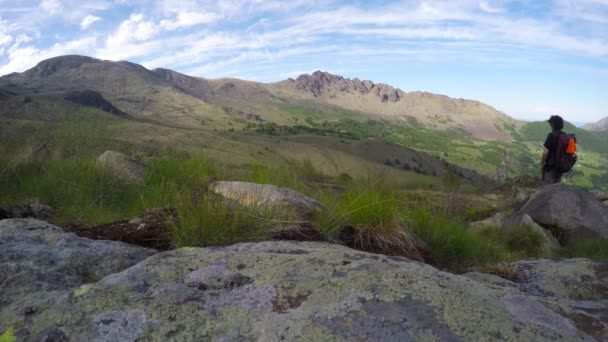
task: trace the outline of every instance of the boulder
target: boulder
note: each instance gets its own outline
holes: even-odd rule
[[[309,219],[313,217],[315,213],[319,212],[325,208],[321,203],[294,190],[267,184],[261,184],[232,181],[234,182],[215,182],[210,185],[210,190],[224,197],[237,202],[242,205],[262,208],[271,208],[282,209],[295,212],[301,219]]]
[[[28,205],[0,205],[0,220],[4,219],[15,218],[27,218],[31,217],[34,218],[47,219],[52,216],[53,209],[50,206],[42,204],[37,200]]]
[[[34,316],[43,317],[48,308],[69,298],[86,292],[88,288],[105,277],[128,268],[157,252],[153,250],[135,247],[123,243],[110,241],[96,241],[82,238],[42,221],[30,218],[0,220],[0,332],[12,327],[8,323]],[[19,340],[31,340],[33,336],[23,336]],[[2,332],[0,335],[0,341],[7,341],[2,339]]]
[[[503,222],[508,215],[508,213],[497,213],[491,217],[488,218],[481,221],[472,222],[470,225],[471,228],[481,230],[487,228],[495,228],[502,227],[503,223]]]
[[[411,341],[415,340],[470,341],[587,341],[608,339],[608,294],[604,291],[608,278],[608,265],[585,260],[559,261],[539,260],[517,264],[523,281],[519,284],[494,276],[450,274],[421,263],[399,258],[361,252],[342,246],[316,242],[273,241],[212,248],[187,248],[159,253],[114,242],[85,240],[63,232],[58,228],[37,220],[4,220],[0,227],[0,340],[149,341],[185,340],[234,341],[324,340]]]
[[[577,239],[598,237],[608,239],[608,209],[591,193],[578,187],[561,184],[553,184],[545,187],[531,198],[520,210],[507,219],[507,223],[512,223],[522,219],[523,215],[528,215],[535,223],[552,230],[554,235],[563,243],[568,243]]]
[[[544,240],[544,244],[546,252],[554,251],[561,247],[559,241],[555,238],[550,230],[544,228],[539,225],[527,214],[523,214],[523,215],[514,220],[513,224],[526,227],[533,231],[537,232],[542,236]],[[509,229],[508,225],[505,229]]]
[[[97,165],[111,173],[116,177],[130,183],[143,184],[145,179],[146,167],[142,162],[118,152],[112,151],[107,151],[97,158]]]

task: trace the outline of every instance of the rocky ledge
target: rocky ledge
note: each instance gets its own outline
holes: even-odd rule
[[[564,260],[527,260],[517,264],[515,282],[480,273],[457,275],[440,271],[428,265],[400,258],[366,253],[327,243],[277,241],[241,244],[219,248],[186,248],[162,253],[117,242],[88,240],[63,231],[59,228],[35,219],[0,220],[0,341],[133,341],[204,340],[217,341],[342,340],[351,341],[472,340],[536,341],[549,340],[608,340],[608,265],[582,259]]]

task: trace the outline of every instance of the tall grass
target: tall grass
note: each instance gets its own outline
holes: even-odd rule
[[[194,156],[186,158],[169,155],[164,158],[148,161],[149,168],[145,180],[145,186],[126,183],[96,165],[96,157],[107,149],[123,150],[127,145],[117,142],[106,122],[85,122],[78,125],[72,124],[59,124],[21,141],[20,148],[14,149],[0,157],[0,203],[12,204],[29,202],[36,199],[55,208],[54,223],[61,224],[79,221],[91,224],[105,223],[142,214],[148,208],[171,206],[177,199],[178,193],[175,189],[201,189],[211,180],[224,178],[224,170],[220,165],[203,156]],[[45,144],[45,148],[40,149],[41,142]]]
[[[221,196],[210,193],[204,193],[200,197],[192,194],[187,189],[178,192],[175,204],[177,219],[169,221],[169,232],[171,236],[171,240],[176,247],[199,246],[211,246],[224,245],[246,241],[255,241],[263,239],[268,231],[268,222],[259,218],[255,207],[244,207],[228,201]]]
[[[423,210],[419,211],[413,212],[409,214],[409,221],[412,231],[429,245],[431,252],[431,258],[435,264],[449,269],[463,271],[468,267],[476,265],[509,261],[513,259],[512,254],[504,247],[474,231],[469,229],[464,223],[440,216],[433,215]]]
[[[345,193],[337,199],[328,194],[322,199],[327,209],[316,216],[314,223],[321,233],[331,239],[339,239],[352,247],[372,252],[400,255],[420,260],[422,257],[416,245],[416,241],[408,231],[402,213],[403,207],[399,200],[397,188],[380,176],[376,178],[370,178],[365,180],[349,181]]]
[[[297,160],[290,160],[282,167],[270,167],[266,165],[261,165],[256,163],[252,164],[249,171],[244,175],[243,180],[254,183],[263,184],[270,184],[278,186],[291,188],[308,195],[316,195],[318,187],[314,185],[328,178],[316,170],[316,169],[310,160],[299,161]]]
[[[608,261],[608,242],[604,240],[600,239],[583,239],[573,243],[570,246],[564,247],[557,251],[557,253],[560,257],[569,258],[588,258],[593,260],[602,261]]]

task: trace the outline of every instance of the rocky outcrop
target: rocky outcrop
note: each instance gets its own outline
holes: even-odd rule
[[[143,184],[145,176],[146,168],[145,164],[135,159],[118,152],[112,151],[107,151],[97,158],[97,165],[102,168],[110,172],[114,176],[119,178],[127,182],[139,184]]]
[[[137,341],[198,340],[222,341],[335,340],[406,341],[414,340],[481,341],[605,340],[608,336],[606,321],[608,306],[606,286],[608,266],[584,260],[551,261],[539,260],[519,263],[516,269],[523,281],[516,283],[494,276],[475,273],[464,276],[445,273],[430,266],[404,259],[360,252],[345,247],[323,243],[279,241],[241,244],[220,248],[187,248],[159,253],[114,242],[81,239],[39,220],[5,220],[0,223],[0,337],[9,340],[37,341],[48,340]]]
[[[517,212],[507,219],[507,223],[513,224],[522,219],[523,215],[528,215],[534,222],[552,231],[562,244],[567,244],[577,239],[598,237],[608,240],[608,209],[591,193],[581,188],[560,184],[556,184],[545,187],[535,195]]]
[[[584,126],[582,128],[589,131],[608,131],[608,117],[606,117],[594,123],[591,123]]]
[[[210,185],[210,190],[226,198],[236,201],[242,205],[263,208],[271,208],[288,210],[293,212],[303,219],[309,219],[316,213],[323,210],[324,206],[319,202],[296,191],[288,188],[283,188],[268,184],[259,184],[233,181],[231,182],[215,182]]]
[[[367,94],[371,93],[380,98],[381,102],[399,102],[404,94],[401,90],[397,89],[385,84],[375,84],[374,82],[366,80],[362,81],[356,78],[351,80],[343,77],[320,71],[316,71],[311,75],[305,74],[300,76],[294,80],[297,89],[310,92],[316,97],[324,96],[333,96],[337,93]]]

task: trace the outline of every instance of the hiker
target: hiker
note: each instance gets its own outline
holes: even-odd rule
[[[559,116],[551,116],[548,121],[553,132],[549,133],[544,144],[544,151],[541,160],[541,165],[543,185],[560,183],[564,174],[571,171],[576,161],[576,137],[562,132],[564,125],[564,120]]]

